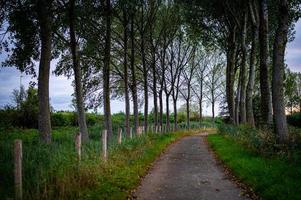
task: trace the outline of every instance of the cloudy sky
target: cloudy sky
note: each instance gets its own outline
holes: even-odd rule
[[[72,80],[62,76],[57,77],[51,73],[50,80],[50,98],[51,104],[55,110],[72,110],[70,103],[72,98],[71,95],[73,92],[73,88],[71,85]],[[0,107],[11,103],[11,94],[12,90],[18,88],[20,84],[20,72],[14,68],[6,68],[0,67]],[[294,41],[288,44],[286,55],[286,62],[291,70],[297,72],[301,72],[301,19],[297,23],[295,28],[296,32],[296,37]],[[112,108],[112,112],[115,113],[120,111],[124,111],[124,103],[120,101],[113,101],[111,106]],[[36,82],[36,79],[32,79],[31,76],[23,75],[21,79],[21,82],[26,88],[31,80]],[[204,105],[206,106],[204,115],[212,115],[208,105]],[[51,70],[54,70],[55,66],[55,60],[51,64]],[[4,57],[3,55],[0,55],[0,62],[3,61]],[[153,107],[150,105],[150,109]],[[153,102],[150,100],[151,104]]]

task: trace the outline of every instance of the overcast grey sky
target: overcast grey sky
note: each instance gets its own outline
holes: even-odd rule
[[[72,79],[68,79],[63,76],[56,77],[55,75],[51,74],[50,81],[50,98],[51,104],[55,110],[73,110],[70,106],[72,97],[70,96],[73,92],[73,88],[71,85]],[[0,67],[0,107],[11,103],[11,94],[12,90],[19,87],[20,83],[20,72],[14,68],[6,68]],[[286,62],[291,70],[297,72],[301,72],[301,20],[299,20],[295,27],[296,33],[294,41],[288,44],[286,54]],[[112,108],[112,112],[115,113],[120,111],[124,111],[124,103],[117,100],[112,102],[111,106]],[[36,79],[32,79],[31,76],[23,75],[22,84],[27,88],[30,81],[36,81]],[[205,104],[204,113],[206,115],[211,115],[211,113],[209,105]],[[51,66],[51,70],[54,70],[55,66],[55,61],[52,61]],[[4,55],[0,55],[0,62],[4,59]],[[150,99],[150,110],[152,107],[152,102]],[[178,106],[184,103],[180,102]]]

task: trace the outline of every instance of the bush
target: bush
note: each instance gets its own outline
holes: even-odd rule
[[[288,159],[294,162],[301,162],[301,133],[300,129],[289,127],[289,141],[287,145],[278,145],[276,141],[276,136],[271,130],[255,129],[251,127],[246,125],[242,125],[236,126],[228,124],[220,123],[222,124],[218,124],[218,131],[219,133],[233,138],[237,141],[253,151],[257,152],[264,155],[271,156],[276,155],[283,158]]]
[[[1,128],[15,127],[30,128],[37,128],[38,126],[38,101],[37,90],[32,87],[29,87],[26,94],[26,98],[21,102],[20,103],[18,107],[8,106],[7,106],[0,110],[0,124]]]
[[[74,124],[74,120],[72,115],[74,115],[73,113],[69,112],[58,112],[56,113],[52,113],[51,116],[51,120],[52,126],[70,126]]]
[[[298,113],[293,113],[292,115],[288,115],[287,118],[288,125],[289,124],[293,126],[295,126],[301,128],[301,112],[296,112]]]

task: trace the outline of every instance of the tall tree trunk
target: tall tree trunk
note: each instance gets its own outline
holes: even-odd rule
[[[242,55],[242,59],[240,75],[241,81],[240,79],[241,84],[240,95],[240,122],[242,123],[246,123],[246,89],[247,85],[246,80],[247,54],[246,40],[247,28],[248,12],[244,12],[243,22],[242,24],[243,26],[241,43]]]
[[[159,123],[162,128],[163,124],[163,91],[164,90],[160,89],[159,94],[159,105],[160,109],[159,114]]]
[[[268,15],[267,0],[260,0],[260,5],[259,14],[260,18],[259,29],[260,54],[260,80],[261,102],[261,122],[263,126],[271,126],[272,122],[271,98],[270,87],[269,79],[268,60]]]
[[[131,18],[131,36],[130,34],[131,40],[131,60],[130,60],[132,79],[132,92],[133,104],[134,122],[134,131],[136,132],[137,129],[139,125],[138,108],[138,104],[137,85],[136,75],[135,58],[135,41],[134,22],[134,16],[132,13]]]
[[[52,23],[50,9],[51,11],[51,3],[46,0],[37,0],[37,7],[38,21],[40,28],[40,34],[41,48],[39,68],[38,81],[38,88],[39,110],[39,131],[41,140],[47,143],[51,143],[51,124],[50,115],[49,92],[49,78],[51,57],[52,33]]]
[[[158,108],[157,97],[158,99],[157,94],[157,80],[156,69],[155,56],[155,52],[153,52],[152,59],[152,64],[153,80],[153,94],[154,110],[154,123],[157,127],[158,123]]]
[[[166,48],[165,41],[163,46],[162,53],[162,61],[161,65],[162,71],[162,76],[160,82],[159,98],[160,108],[160,125],[162,128],[163,122],[163,96],[164,84],[164,80],[163,80],[165,77],[165,62]]]
[[[239,114],[240,96],[240,89],[241,89],[240,85],[240,81],[238,81],[237,90],[235,102],[235,124],[238,125],[240,123]]]
[[[186,101],[186,116],[187,124],[187,128],[190,129],[190,98],[187,98]]]
[[[82,74],[78,52],[78,45],[76,40],[75,25],[75,0],[70,0],[69,20],[70,32],[69,31],[70,37],[70,47],[72,55],[73,67],[74,72],[75,76],[75,86],[76,102],[78,119],[81,136],[83,141],[87,141],[88,139],[88,132],[86,123],[86,119],[84,106],[83,95],[81,79],[82,78]]]
[[[173,102],[174,114],[174,128],[176,131],[178,127],[177,120],[177,116],[178,118],[177,113],[177,99],[175,98],[173,98]]]
[[[106,9],[105,14],[106,17],[105,22],[106,26],[105,37],[105,45],[103,73],[103,88],[104,108],[104,126],[107,131],[108,137],[108,139],[111,139],[113,135],[112,130],[111,108],[110,103],[110,75],[111,47],[111,2],[110,0],[106,0],[106,4],[105,9]]]
[[[253,20],[252,31],[252,45],[250,54],[250,58],[249,75],[247,88],[246,101],[246,107],[247,121],[250,126],[255,127],[255,123],[253,109],[253,95],[255,79],[256,59],[256,54],[258,35],[258,27],[256,19],[256,6],[253,10],[251,4],[250,9],[251,7],[250,12]]]
[[[154,123],[156,127],[158,124],[158,112],[157,95],[157,82],[156,65],[155,48],[152,42],[153,41],[152,32],[152,30],[150,34],[151,50],[151,65],[153,80],[153,94],[154,112]]]
[[[123,10],[123,22],[124,34],[123,38],[124,42],[124,64],[123,62],[124,68],[124,83],[125,101],[125,115],[126,113],[125,120],[125,130],[128,138],[129,136],[130,138],[130,109],[129,94],[128,85],[129,87],[128,78],[128,65],[127,61],[128,53],[128,21],[127,12],[125,8]]]
[[[214,110],[215,105],[215,101],[213,99],[212,104],[212,119],[216,118],[215,117],[215,108]]]
[[[166,94],[166,131],[168,132],[170,129],[170,119],[169,104],[169,94]]]
[[[186,105],[187,121],[187,128],[190,129],[190,106],[191,90],[191,85],[190,83],[191,79],[190,79],[188,84],[187,87],[188,85],[187,90],[188,90],[187,95],[186,104],[188,105]]]
[[[203,97],[203,73],[202,71],[201,78],[200,90],[199,99],[199,117],[201,123],[203,117],[202,113],[203,111],[202,107]]]
[[[226,95],[229,113],[231,123],[235,123],[235,110],[234,91],[234,81],[235,71],[234,73],[235,65],[235,57],[237,49],[236,40],[236,27],[234,27],[230,32],[230,34],[228,40],[227,60],[226,73]]]
[[[145,50],[144,39],[145,41],[144,34],[145,33],[141,34],[141,54],[142,58],[143,74],[143,79],[144,97],[144,129],[147,130],[148,124],[148,74],[147,74],[148,72],[146,64]]]
[[[278,141],[281,144],[286,143],[288,139],[288,130],[285,112],[285,108],[283,88],[284,72],[284,61],[285,51],[287,40],[288,29],[289,19],[289,11],[288,4],[287,0],[278,0],[279,7],[278,22],[278,27],[276,33],[274,44],[273,60],[272,83],[272,94],[274,115],[275,129]]]

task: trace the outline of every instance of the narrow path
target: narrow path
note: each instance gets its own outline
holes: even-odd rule
[[[153,168],[147,176],[142,181],[141,186],[138,187],[134,195],[137,199],[146,200],[164,199],[171,200],[222,200],[236,200],[247,199],[241,196],[242,191],[232,182],[228,179],[221,168],[216,163],[212,155],[208,150],[202,134],[193,136],[186,137],[171,146],[164,155],[161,156],[158,161],[154,164]]]

